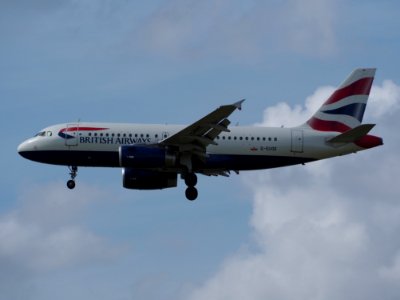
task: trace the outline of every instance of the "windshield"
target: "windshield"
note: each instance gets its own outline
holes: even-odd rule
[[[46,134],[46,132],[44,131],[42,131],[38,133],[35,135],[35,137],[40,136],[45,136]]]
[[[52,136],[52,132],[50,131],[42,131],[38,133],[33,137],[41,137],[48,136]]]

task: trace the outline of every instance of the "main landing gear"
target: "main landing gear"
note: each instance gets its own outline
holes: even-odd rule
[[[67,187],[70,189],[74,189],[75,187],[75,182],[74,180],[77,175],[78,168],[76,167],[78,166],[69,166],[68,169],[69,167],[71,179],[67,181]]]
[[[198,196],[198,192],[195,186],[197,183],[197,177],[195,173],[187,173],[184,177],[185,183],[187,186],[187,188],[185,192],[186,198],[191,201],[195,200],[197,197]]]

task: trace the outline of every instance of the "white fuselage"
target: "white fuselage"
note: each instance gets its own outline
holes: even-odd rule
[[[229,116],[236,110],[241,109],[244,99],[231,104],[221,106],[188,126],[175,125],[95,123],[58,124],[44,129],[34,137],[24,142],[18,148],[18,152],[24,157],[37,162],[70,166],[71,179],[67,183],[68,188],[74,189],[78,166],[123,167],[123,187],[131,189],[161,189],[177,186],[177,177],[179,173],[187,186],[185,194],[190,201],[197,198],[198,193],[196,188],[197,178],[196,174],[228,176],[230,171],[266,169],[299,164],[360,151],[382,145],[382,138],[367,134],[376,124],[361,124],[375,73],[375,68],[360,68],[353,71],[350,75],[332,94],[312,117],[301,126],[289,128],[249,127],[230,126]]]
[[[143,124],[93,123],[85,123],[73,124],[68,123],[51,126],[44,129],[36,136],[26,141],[20,145],[18,151],[24,156],[33,160],[45,163],[82,166],[101,166],[120,167],[117,156],[121,145],[149,145],[157,143],[181,130],[185,126],[177,125]],[[260,169],[302,163],[355,152],[364,149],[354,144],[350,143],[337,147],[327,144],[326,140],[335,136],[336,132],[322,132],[300,127],[291,128],[253,127],[236,126],[230,128],[230,132],[223,132],[215,139],[216,145],[208,145],[207,150],[207,157],[236,157],[242,162],[231,166],[227,165],[218,165],[217,169],[236,170],[243,170]],[[213,165],[204,165],[201,169],[212,169]],[[251,163],[246,167],[245,159],[250,159]],[[267,163],[270,157],[272,163]],[[67,131],[72,128],[77,130]],[[78,158],[77,162],[72,160]]]

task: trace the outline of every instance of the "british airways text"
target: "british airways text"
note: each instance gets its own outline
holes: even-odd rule
[[[79,142],[82,144],[122,144],[120,145],[134,144],[141,143],[139,144],[147,143],[151,143],[151,138],[141,138],[143,137],[138,138],[134,138],[120,137],[116,138],[110,137],[80,137]]]

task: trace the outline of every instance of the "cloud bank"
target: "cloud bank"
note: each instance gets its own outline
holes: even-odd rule
[[[387,79],[381,86],[373,86],[365,119],[376,121],[381,129],[385,146],[357,154],[299,166],[242,175],[253,196],[253,212],[250,222],[253,229],[251,245],[244,246],[237,254],[226,259],[215,274],[192,292],[189,299],[388,299],[400,298],[400,241],[398,234],[400,227],[400,187],[394,182],[400,175],[400,163],[397,157],[397,149],[400,145],[399,137],[393,138],[400,124],[395,115],[399,112],[400,96],[400,87]],[[292,107],[285,103],[280,103],[265,110],[262,125],[272,126],[301,124],[315,111],[334,87],[323,87],[316,90],[314,94],[307,98],[305,106]]]
[[[112,245],[105,239],[97,235],[83,225],[80,219],[88,205],[95,200],[100,201],[104,197],[99,189],[81,185],[79,191],[66,191],[63,184],[58,183],[45,186],[27,188],[20,197],[17,207],[6,214],[0,215],[0,289],[3,298],[16,299],[22,298],[27,299],[27,295],[32,296],[31,289],[31,283],[36,276],[83,265],[103,264],[113,260],[117,255],[121,253],[121,249]]]

